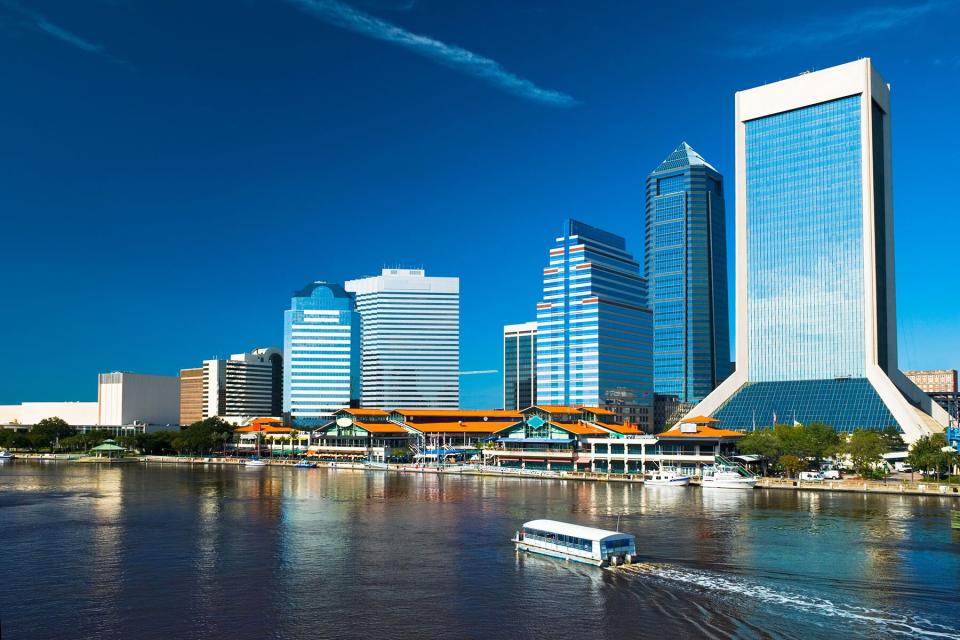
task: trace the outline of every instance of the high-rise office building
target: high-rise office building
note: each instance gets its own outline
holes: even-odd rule
[[[459,407],[459,279],[455,277],[427,277],[422,269],[383,269],[380,276],[352,280],[345,283],[345,289],[355,294],[357,309],[361,317],[361,358],[362,384],[361,403],[363,407],[386,409],[403,408],[442,408],[455,409]]]
[[[867,58],[737,93],[736,100],[736,320],[736,371],[690,413],[715,416],[725,428],[746,429],[778,422],[824,422],[841,431],[898,427],[907,441],[943,428],[949,417],[897,369],[892,212],[889,88]]]
[[[286,362],[283,368],[283,412],[295,425],[306,427],[324,424],[330,421],[334,412],[342,407],[359,407],[360,389],[360,317],[355,307],[354,297],[339,285],[315,281],[296,293],[291,301],[291,308],[284,312],[284,351]]]
[[[647,305],[647,280],[640,275],[639,264],[627,250],[624,237],[569,219],[549,254],[549,264],[544,270],[543,299],[537,306],[537,404],[603,407],[615,412],[619,417],[649,430],[652,416],[652,336],[651,313]]]
[[[190,425],[203,419],[204,400],[203,387],[204,367],[180,369],[180,425]]]
[[[503,329],[503,373],[504,377],[503,400],[503,408],[507,410],[521,410],[536,404],[536,356],[537,322],[529,322],[521,324],[505,325]]]
[[[646,272],[649,289],[649,305],[653,313],[653,373],[655,394],[672,397],[679,404],[694,404],[707,396],[730,372],[724,199],[722,176],[684,141],[648,176],[646,193],[645,248]]]
[[[283,365],[283,356],[277,348],[258,348],[246,353],[234,354],[228,359],[212,359],[203,361],[202,388],[202,417],[254,417],[277,416],[282,415]]]

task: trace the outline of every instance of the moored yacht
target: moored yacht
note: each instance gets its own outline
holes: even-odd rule
[[[687,486],[690,482],[690,477],[681,474],[673,467],[667,467],[661,466],[658,470],[653,473],[650,477],[644,480],[644,486]]]
[[[704,488],[735,489],[751,489],[755,487],[758,481],[757,477],[750,473],[741,466],[731,462],[718,455],[713,466],[704,468],[702,472],[701,485]]]
[[[601,566],[633,563],[636,556],[635,537],[631,534],[599,529],[550,520],[541,519],[526,522],[513,538],[517,550],[534,553]]]
[[[15,458],[15,455],[10,452],[6,450],[0,450],[0,460],[10,460]]]

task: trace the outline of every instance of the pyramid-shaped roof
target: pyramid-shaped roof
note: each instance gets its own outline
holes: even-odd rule
[[[717,170],[704,159],[704,158],[685,142],[683,142],[654,170],[657,172],[673,170],[689,166],[704,166],[715,171]]]

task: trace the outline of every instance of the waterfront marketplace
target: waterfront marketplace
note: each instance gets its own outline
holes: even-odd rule
[[[17,460],[0,466],[0,537],[5,543],[0,575],[3,639],[88,638],[507,638],[768,637],[929,638],[960,637],[955,598],[960,585],[960,533],[949,527],[950,497],[771,491],[723,491],[567,480],[396,473],[372,470],[271,467],[256,470],[224,465],[93,465]],[[547,518],[636,535],[637,564],[610,570],[531,555],[518,555],[511,540],[523,522]]]

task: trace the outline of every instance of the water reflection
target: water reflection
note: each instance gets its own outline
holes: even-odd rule
[[[947,501],[896,496],[656,488],[621,484],[275,468],[256,471],[211,466],[91,470],[68,464],[50,472],[27,464],[20,473],[0,468],[0,495],[15,490],[43,498],[35,501],[0,501],[0,534],[8,561],[0,564],[0,600],[9,637],[54,638],[70,636],[78,614],[92,621],[77,634],[84,637],[393,638],[635,637],[639,628],[664,637],[887,636],[893,620],[926,630],[920,619],[949,626],[960,578],[957,544],[946,528]],[[635,532],[644,564],[630,571],[608,571],[531,556],[517,557],[509,538],[523,521],[543,517],[613,529]],[[25,531],[46,531],[48,536],[29,537]],[[63,561],[50,563],[52,548]],[[871,622],[855,618],[868,610]]]

